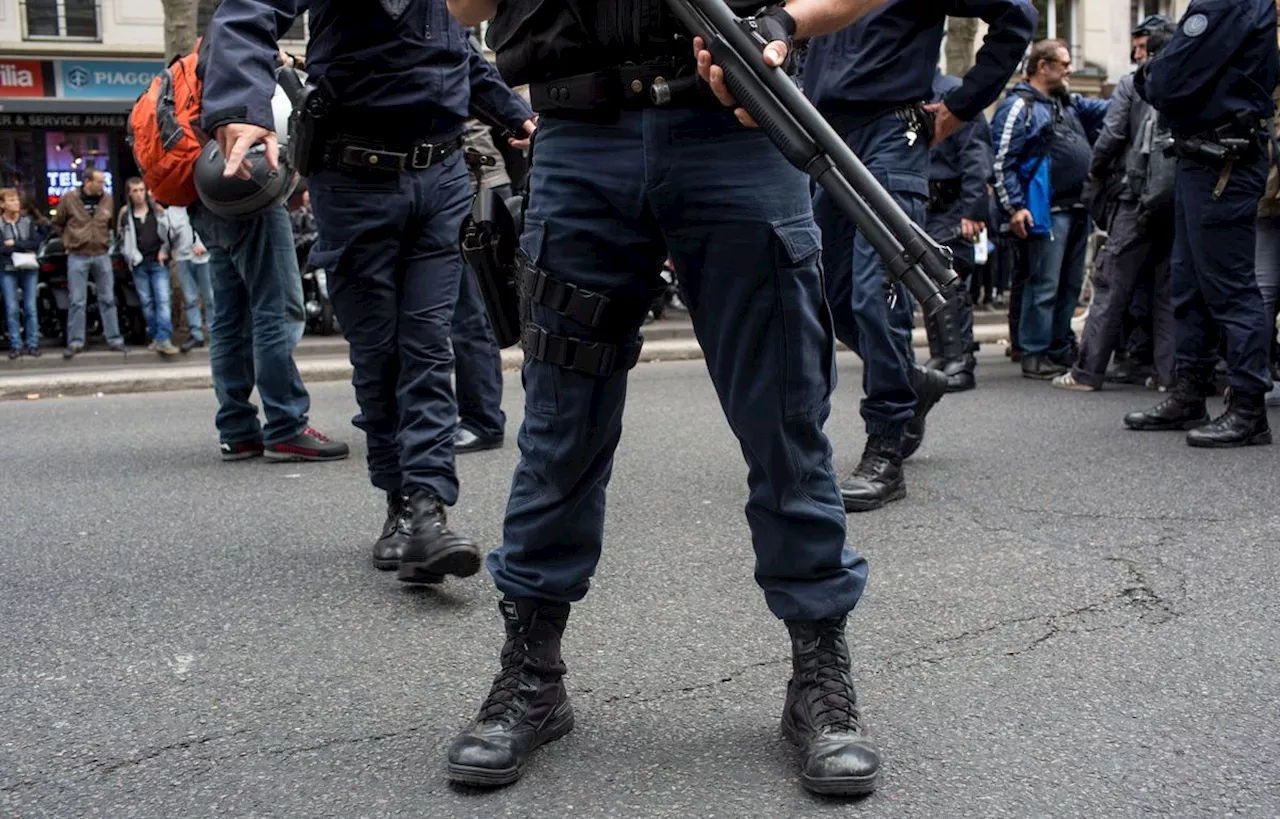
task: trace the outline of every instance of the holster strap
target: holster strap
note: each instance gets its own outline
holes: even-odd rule
[[[604,294],[582,288],[556,278],[536,266],[528,265],[526,269],[530,297],[533,303],[546,307],[557,313],[583,325],[593,328],[600,327],[612,300]]]
[[[604,377],[634,368],[638,362],[643,340],[630,344],[612,344],[596,341],[587,341],[554,334],[531,322],[525,325],[522,335],[522,345],[525,353],[535,360],[598,377]]]

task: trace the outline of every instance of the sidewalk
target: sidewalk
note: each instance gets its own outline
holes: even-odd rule
[[[37,399],[105,394],[135,393],[212,388],[207,346],[180,357],[164,358],[139,347],[123,355],[98,348],[84,352],[70,361],[62,361],[59,349],[47,348],[40,359],[23,358],[13,362],[0,360],[0,400]],[[303,380],[308,383],[349,379],[352,372],[345,341],[339,336],[324,337],[308,336],[301,340],[295,356]],[[651,323],[644,328],[645,343],[640,358],[641,362],[679,361],[703,358],[691,324],[682,313],[679,317]],[[975,339],[982,344],[1004,343],[1009,333],[1002,313],[975,313]],[[516,369],[522,364],[523,354],[518,346],[502,351],[503,369]],[[912,341],[916,347],[928,347],[924,330],[918,325]]]

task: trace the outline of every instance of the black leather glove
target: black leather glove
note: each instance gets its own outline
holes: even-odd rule
[[[783,65],[784,69],[791,67],[796,49],[795,42],[796,22],[785,9],[783,3],[764,9],[746,21],[750,27],[766,44],[776,41],[783,41],[787,48],[787,55]]]

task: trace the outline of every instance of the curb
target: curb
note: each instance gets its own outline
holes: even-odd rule
[[[208,365],[204,363],[162,368],[124,368],[104,370],[70,370],[66,372],[0,377],[0,400],[33,400],[61,397],[142,393],[213,388]],[[689,338],[668,338],[646,341],[641,351],[640,362],[645,363],[702,360],[704,354],[695,339]],[[323,358],[313,357],[296,359],[299,372],[305,383],[350,380],[353,368],[344,354],[340,357]],[[975,340],[983,344],[1002,343],[1009,333],[1004,325],[980,325],[975,327]],[[523,362],[523,353],[518,347],[502,350],[503,370],[517,370]],[[918,348],[928,346],[924,330],[917,329],[913,335],[913,345]],[[844,345],[837,344],[838,351],[848,352]]]

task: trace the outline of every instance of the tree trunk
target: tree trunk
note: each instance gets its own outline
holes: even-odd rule
[[[165,35],[165,58],[167,62],[178,56],[189,53],[194,47],[197,34],[197,16],[198,4],[197,0],[162,0],[165,19],[164,31]]]
[[[975,45],[978,23],[976,18],[949,17],[947,21],[947,31],[945,51],[946,59],[946,73],[961,78],[974,65]]]

